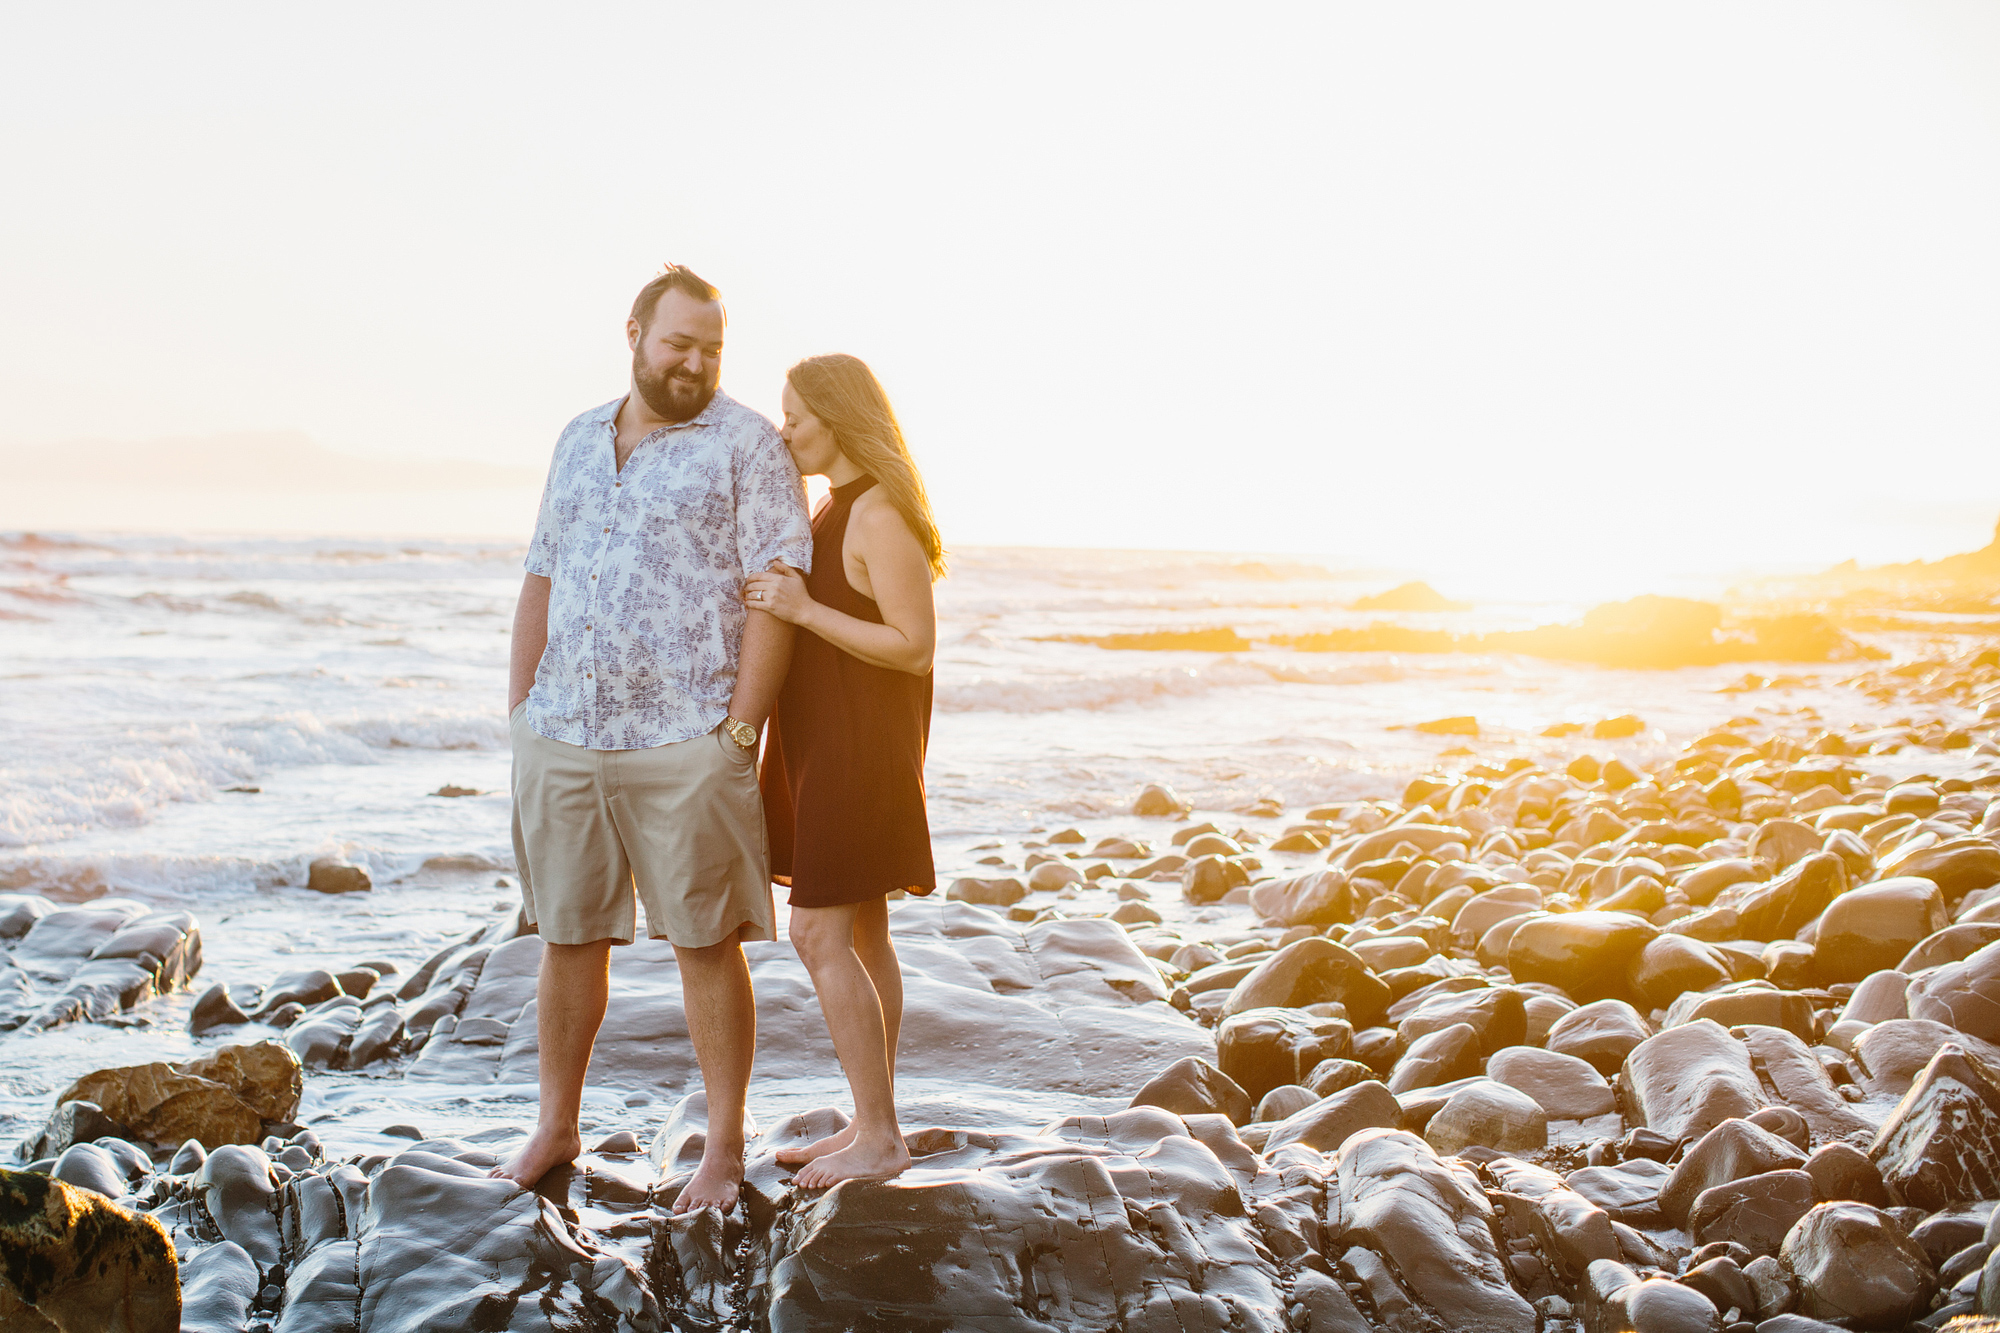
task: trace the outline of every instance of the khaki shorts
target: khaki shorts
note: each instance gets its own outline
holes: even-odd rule
[[[775,914],[768,870],[768,847],[754,756],[720,732],[647,749],[597,751],[546,738],[528,727],[518,706],[509,721],[512,744],[513,839],[527,920],[548,943],[579,944],[608,939],[629,944],[636,935],[635,893],[644,902],[648,934],[682,947],[706,947],[732,938],[769,940],[775,937]]]

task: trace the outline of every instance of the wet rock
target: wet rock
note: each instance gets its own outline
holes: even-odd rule
[[[1615,1098],[1609,1083],[1587,1062],[1571,1055],[1525,1046],[1516,1046],[1497,1051],[1487,1062],[1487,1076],[1521,1091],[1534,1100],[1550,1118],[1583,1119],[1607,1113],[1615,1109]]]
[[[1663,1025],[1670,1028],[1701,1020],[1712,1021],[1726,1028],[1754,1025],[1777,1027],[1809,1040],[1814,1034],[1814,1011],[1810,997],[1796,992],[1778,990],[1767,983],[1747,982],[1713,994],[1683,996],[1668,1008]]]
[[[1707,1132],[1688,1150],[1659,1191],[1660,1210],[1673,1226],[1685,1228],[1696,1199],[1708,1189],[1750,1176],[1803,1167],[1807,1159],[1797,1146],[1743,1118],[1726,1120]]]
[[[1316,1003],[1336,1002],[1344,1004],[1357,1025],[1369,1023],[1385,1009],[1390,999],[1387,988],[1352,951],[1324,937],[1314,936],[1296,941],[1278,951],[1234,987],[1222,1010],[1227,1016],[1265,1007],[1300,1007]]]
[[[393,1056],[401,1045],[405,1032],[404,1020],[400,1012],[390,1005],[383,1005],[364,1017],[351,1039],[342,1063],[344,1068],[357,1069],[381,1059]]]
[[[336,858],[321,858],[310,863],[307,887],[313,891],[328,894],[340,894],[369,891],[372,887],[372,880],[364,867]]]
[[[105,1108],[104,1113],[138,1138],[165,1145],[196,1138],[210,1148],[229,1143],[255,1143],[262,1138],[262,1118],[221,1083],[187,1074],[165,1062],[97,1071],[76,1081],[60,1095],[58,1105],[68,1102],[89,1102]]]
[[[1426,1124],[1423,1137],[1442,1155],[1455,1155],[1474,1145],[1512,1153],[1535,1151],[1547,1145],[1547,1112],[1529,1095],[1490,1079],[1481,1079],[1454,1093]]]
[[[1148,817],[1177,817],[1187,812],[1191,808],[1171,787],[1161,784],[1149,784],[1144,786],[1133,802],[1132,814]]]
[[[1681,1141],[1704,1133],[1726,1120],[1751,1114],[1763,1104],[1762,1090],[1744,1045],[1711,1020],[1703,1019],[1665,1030],[1637,1045],[1626,1060],[1623,1077],[1631,1095],[1631,1104],[1644,1124],[1669,1138]]]
[[[266,1121],[289,1122],[297,1113],[303,1093],[303,1078],[300,1064],[285,1045],[270,1040],[226,1047],[178,1066],[184,1073],[221,1083]]]
[[[1988,1065],[2000,1068],[2000,1048],[1958,1031],[1945,1024],[1921,1019],[1881,1021],[1860,1034],[1852,1043],[1852,1051],[1870,1094],[1901,1098],[1941,1047],[1953,1042]]]
[[[1842,1323],[1856,1329],[1893,1329],[1903,1327],[1927,1310],[1938,1279],[1927,1256],[1879,1210],[1855,1202],[1829,1202],[1809,1210],[1784,1239],[1781,1258],[1799,1279],[1799,1311],[1810,1317]]]
[[[1253,1102],[1243,1088],[1213,1064],[1197,1057],[1186,1057],[1176,1062],[1147,1083],[1133,1098],[1131,1107],[1154,1106],[1177,1115],[1220,1114],[1239,1126],[1250,1122]]]
[[[1339,1243],[1381,1257],[1388,1294],[1401,1294],[1410,1305],[1429,1312],[1445,1327],[1471,1333],[1534,1333],[1536,1312],[1513,1288],[1493,1236],[1490,1207],[1476,1178],[1466,1168],[1438,1158],[1424,1141],[1401,1130],[1363,1130],[1344,1144],[1337,1160],[1338,1212],[1330,1196],[1327,1213]]]
[[[1627,979],[1630,991],[1653,1008],[1664,1008],[1686,993],[1704,991],[1734,980],[1725,955],[1713,946],[1683,935],[1664,934],[1647,943],[1629,965]]]
[[[1629,1157],[1618,1165],[1585,1167],[1569,1173],[1566,1182],[1568,1187],[1602,1209],[1616,1221],[1637,1227],[1657,1229],[1667,1225],[1658,1205],[1658,1193],[1669,1176],[1669,1169],[1665,1164],[1644,1158]]]
[[[1477,1073],[1480,1065],[1480,1050],[1477,1032],[1467,1024],[1456,1024],[1418,1039],[1396,1062],[1388,1081],[1390,1091],[1398,1093],[1445,1084]]]
[[[1276,1123],[1319,1102],[1321,1098],[1302,1085],[1288,1084],[1273,1089],[1260,1100],[1253,1116],[1255,1122]]]
[[[189,1018],[188,1029],[191,1034],[198,1035],[217,1027],[241,1024],[249,1021],[249,1015],[235,1003],[226,984],[219,983],[206,990],[195,1004]]]
[[[284,974],[272,981],[263,992],[253,1017],[263,1019],[285,1004],[295,1003],[310,1008],[342,994],[338,981],[331,972],[324,969],[312,969]]]
[[[180,1333],[236,1333],[248,1324],[261,1281],[257,1266],[240,1246],[226,1241],[206,1246],[182,1262],[180,1273],[182,1304]]]
[[[1915,946],[1947,925],[1943,897],[1934,883],[1922,878],[1899,877],[1861,886],[1835,898],[1821,916],[1816,934],[1813,961],[1814,978],[1820,985],[1861,981],[1873,972],[1894,968]]]
[[[1946,1024],[1986,1042],[2000,1042],[2000,944],[1985,946],[1958,963],[1946,965],[1911,978],[1905,995],[1910,1017]]]
[[[1986,922],[1967,922],[1946,927],[1921,941],[1895,966],[1896,973],[1910,974],[1930,968],[1961,961],[1986,946],[2000,940],[2000,923]]]
[[[127,1126],[110,1118],[94,1102],[78,1099],[58,1104],[43,1129],[20,1144],[19,1155],[25,1160],[58,1156],[73,1144],[94,1142],[102,1138],[124,1138],[132,1136],[133,1131]]]
[[[1011,906],[1027,896],[1028,887],[1016,878],[1008,877],[989,879],[963,877],[954,880],[947,890],[946,896],[948,900],[987,906]]]
[[[1698,1245],[1724,1239],[1741,1245],[1755,1254],[1777,1254],[1788,1232],[1817,1202],[1811,1177],[1802,1170],[1780,1170],[1746,1177],[1708,1189],[1696,1197],[1688,1215],[1688,1231]]]
[[[1935,1210],[1977,1200],[2000,1198],[2000,1071],[1953,1043],[1947,1043],[1933,1056],[1879,1131],[1868,1153],[1892,1196],[1919,1208]]]
[[[1456,993],[1438,994],[1423,1000],[1405,1014],[1397,1025],[1398,1037],[1407,1047],[1428,1034],[1459,1023],[1473,1027],[1482,1055],[1520,1044],[1526,1033],[1524,992],[1514,987],[1485,987]]]
[[[41,1174],[0,1170],[0,1322],[10,1329],[54,1328],[69,1333],[91,1330],[123,1330],[127,1333],[178,1333],[181,1327],[181,1292],[173,1249],[162,1226],[149,1215],[128,1212],[98,1194]]]
[[[1775,819],[1762,824],[1752,836],[1747,848],[1750,859],[1770,861],[1781,872],[1807,856],[1820,851],[1823,843],[1822,835],[1806,824],[1787,819]]]
[[[1937,885],[1946,899],[1956,899],[1967,893],[2000,884],[2000,848],[1988,839],[1976,836],[1949,839],[1941,843],[1886,858],[1882,864],[1884,873],[1928,879]]]
[[[1742,1265],[1744,1274],[1751,1284],[1755,1297],[1754,1307],[1745,1310],[1745,1314],[1767,1321],[1788,1311],[1795,1302],[1795,1283],[1789,1271],[1778,1258],[1771,1256],[1757,1256]]]
[[[1579,1000],[1594,1000],[1625,993],[1627,971],[1634,957],[1660,932],[1643,918],[1618,912],[1583,911],[1530,918],[1511,934],[1507,948],[1507,968],[1516,981],[1554,983]]]
[[[1191,905],[1204,905],[1219,902],[1233,889],[1247,882],[1247,874],[1237,862],[1219,853],[1196,857],[1187,863],[1181,872],[1182,896]]]
[[[1717,1310],[1707,1297],[1693,1288],[1659,1278],[1641,1279],[1631,1268],[1608,1258],[1591,1263],[1581,1296],[1585,1314],[1584,1328],[1590,1333],[1721,1333],[1722,1326]]]
[[[1808,1132],[1820,1140],[1872,1136],[1873,1125],[1853,1111],[1831,1080],[1819,1055],[1799,1035],[1783,1029],[1749,1024],[1734,1033],[1750,1053],[1753,1064],[1784,1105],[1759,1111],[1752,1118],[1763,1124],[1771,1115],[1782,1114],[1804,1122],[1801,1128],[1779,1130],[1775,1123],[1769,1127],[1803,1147],[1808,1146]]]
[[[1841,1020],[1852,1020],[1872,1025],[1889,1020],[1908,1018],[1905,996],[1908,978],[1901,970],[1876,972],[1858,984],[1841,1013]]]
[[[1324,926],[1353,919],[1356,909],[1347,877],[1338,871],[1321,870],[1287,878],[1265,880],[1250,887],[1250,906],[1265,923],[1289,927],[1302,925]]]
[[[1351,1048],[1351,1028],[1339,1019],[1316,1019],[1295,1010],[1268,1008],[1245,1011],[1223,1021],[1216,1033],[1217,1062],[1221,1073],[1234,1081],[1253,1104],[1276,1086],[1307,1083],[1312,1070],[1323,1060],[1344,1057]]]
[[[1695,1265],[1679,1277],[1678,1282],[1704,1295],[1719,1312],[1734,1309],[1753,1316],[1758,1304],[1755,1288],[1732,1257],[1720,1256]]]
[[[1392,1093],[1380,1083],[1370,1080],[1326,1096],[1288,1116],[1273,1127],[1264,1147],[1267,1155],[1295,1142],[1325,1153],[1333,1153],[1357,1133],[1370,1128],[1394,1128],[1400,1123],[1401,1107]]]
[[[1844,1142],[1832,1142],[1817,1148],[1806,1161],[1803,1168],[1813,1177],[1817,1197],[1824,1201],[1854,1201],[1877,1207],[1887,1207],[1890,1201],[1879,1170],[1859,1148]]]
[[[1581,1059],[1606,1076],[1616,1074],[1634,1049],[1652,1035],[1644,1020],[1630,1004],[1617,1000],[1601,1000],[1570,1011],[1552,1025],[1543,1044],[1548,1050]]]

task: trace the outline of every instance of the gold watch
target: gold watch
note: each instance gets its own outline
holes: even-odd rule
[[[757,728],[748,723],[726,715],[721,726],[732,740],[743,750],[753,750],[757,747],[759,733]]]

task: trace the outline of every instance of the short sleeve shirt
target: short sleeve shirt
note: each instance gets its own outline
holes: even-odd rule
[[[810,567],[811,535],[801,479],[776,427],[760,414],[718,392],[698,416],[653,432],[637,445],[621,473],[616,464],[616,418],[622,398],[580,415],[565,428],[556,445],[525,569],[551,580],[547,644],[524,710],[527,725],[547,738],[601,751],[649,748],[705,735],[725,718],[732,697],[746,615],[741,588],[746,577],[777,559],[802,570]]]

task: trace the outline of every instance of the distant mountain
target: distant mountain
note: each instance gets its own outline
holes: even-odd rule
[[[418,457],[367,457],[330,450],[298,432],[271,431],[168,438],[139,442],[78,439],[47,447],[0,446],[0,478],[12,485],[73,486],[213,491],[387,493],[421,491],[505,490],[540,486],[544,475],[539,469],[482,462]]]

